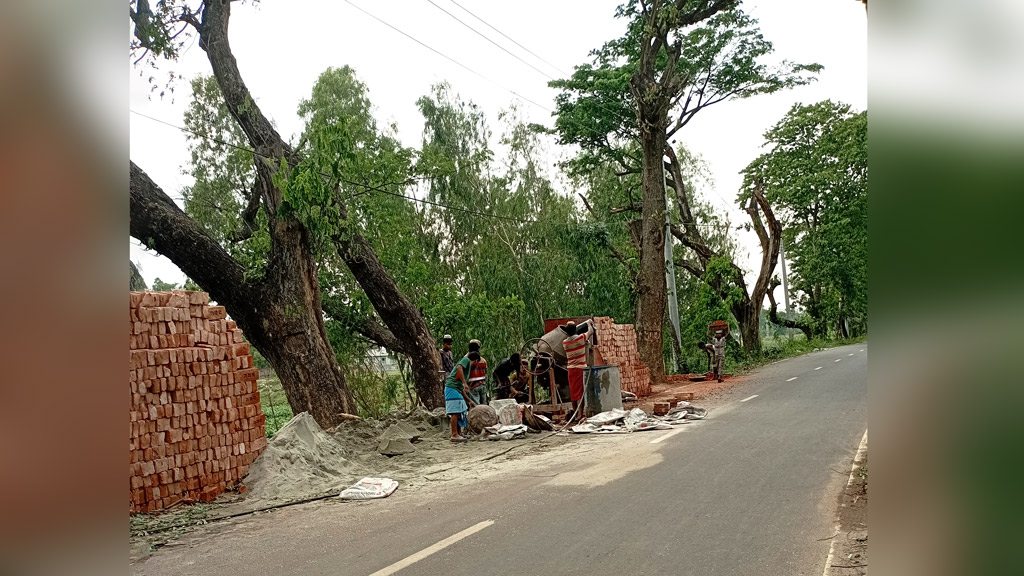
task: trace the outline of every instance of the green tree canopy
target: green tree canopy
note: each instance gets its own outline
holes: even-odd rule
[[[778,123],[765,133],[767,151],[744,169],[744,193],[748,193],[756,180],[761,180],[766,198],[780,211],[780,218],[785,222],[784,235],[788,257],[792,262],[791,287],[798,296],[797,301],[811,316],[811,333],[822,334],[830,331],[847,336],[847,324],[860,331],[867,328],[867,113],[855,111],[848,105],[827,100],[813,104],[795,104]]]

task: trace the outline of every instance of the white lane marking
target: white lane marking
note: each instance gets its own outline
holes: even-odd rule
[[[836,359],[835,362],[837,363],[841,361],[841,359]]]
[[[817,366],[814,370],[816,371],[822,369],[822,368],[820,365],[818,368]]]
[[[861,349],[860,348],[859,352],[863,352],[865,350]]]
[[[848,354],[848,356],[852,356],[851,357],[855,355],[853,353],[849,353],[851,354]]]
[[[657,444],[687,429],[689,425],[682,424],[676,429],[660,437],[650,441],[650,444]]]
[[[851,472],[846,487],[847,491],[853,482],[856,472],[863,460],[863,456],[867,449],[868,434],[868,430],[865,430],[853,462]],[[835,546],[836,540],[833,536],[830,546],[830,549],[826,559],[825,566],[823,572],[823,576],[828,576],[832,573],[831,566],[835,552]],[[842,530],[837,520],[835,527],[835,533],[838,534]]]
[[[453,544],[489,526],[494,524],[494,520],[487,520],[476,524],[441,541],[389,566],[375,572],[369,576],[388,576]]]
[[[797,377],[792,377],[788,379],[785,381],[789,382],[793,381],[799,378]]]
[[[740,401],[741,402],[746,402],[755,398],[759,396],[756,394],[754,395],[753,395]]]

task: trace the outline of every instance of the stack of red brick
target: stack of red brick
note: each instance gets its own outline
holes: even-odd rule
[[[249,348],[235,322],[227,320],[224,307],[209,305],[207,293],[177,290],[172,292],[130,292],[129,355],[130,419],[129,448],[130,512],[155,512],[182,501],[210,501],[225,490],[236,485],[266,445],[265,428],[256,382],[258,377]]]
[[[636,333],[633,324],[616,325],[613,319],[608,317],[594,317],[598,343],[595,347],[595,362],[600,365],[618,365],[620,373],[620,384],[622,390],[631,392],[639,396],[645,396],[651,393],[650,371],[640,360],[637,345]]]

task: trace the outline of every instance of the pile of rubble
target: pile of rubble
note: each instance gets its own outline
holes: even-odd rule
[[[638,407],[631,410],[614,409],[597,414],[570,428],[571,432],[578,434],[591,433],[605,434],[614,433],[628,433],[647,430],[669,430],[678,425],[705,418],[707,414],[707,409],[695,407],[691,403],[683,401],[677,402],[673,401],[674,405],[670,407],[666,413],[650,415]]]

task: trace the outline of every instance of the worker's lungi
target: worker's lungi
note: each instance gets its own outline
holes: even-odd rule
[[[446,404],[446,414],[450,416],[454,414],[458,415],[458,425],[464,428],[467,424],[466,414],[469,409],[461,392],[453,388],[446,387],[444,388]]]
[[[573,402],[577,402],[583,398],[584,390],[584,368],[572,367],[567,368],[570,391],[570,400]]]
[[[567,359],[567,367],[570,392],[570,401],[577,402],[583,398],[584,390],[584,369],[586,366],[586,334],[573,335],[563,340],[563,345]]]

